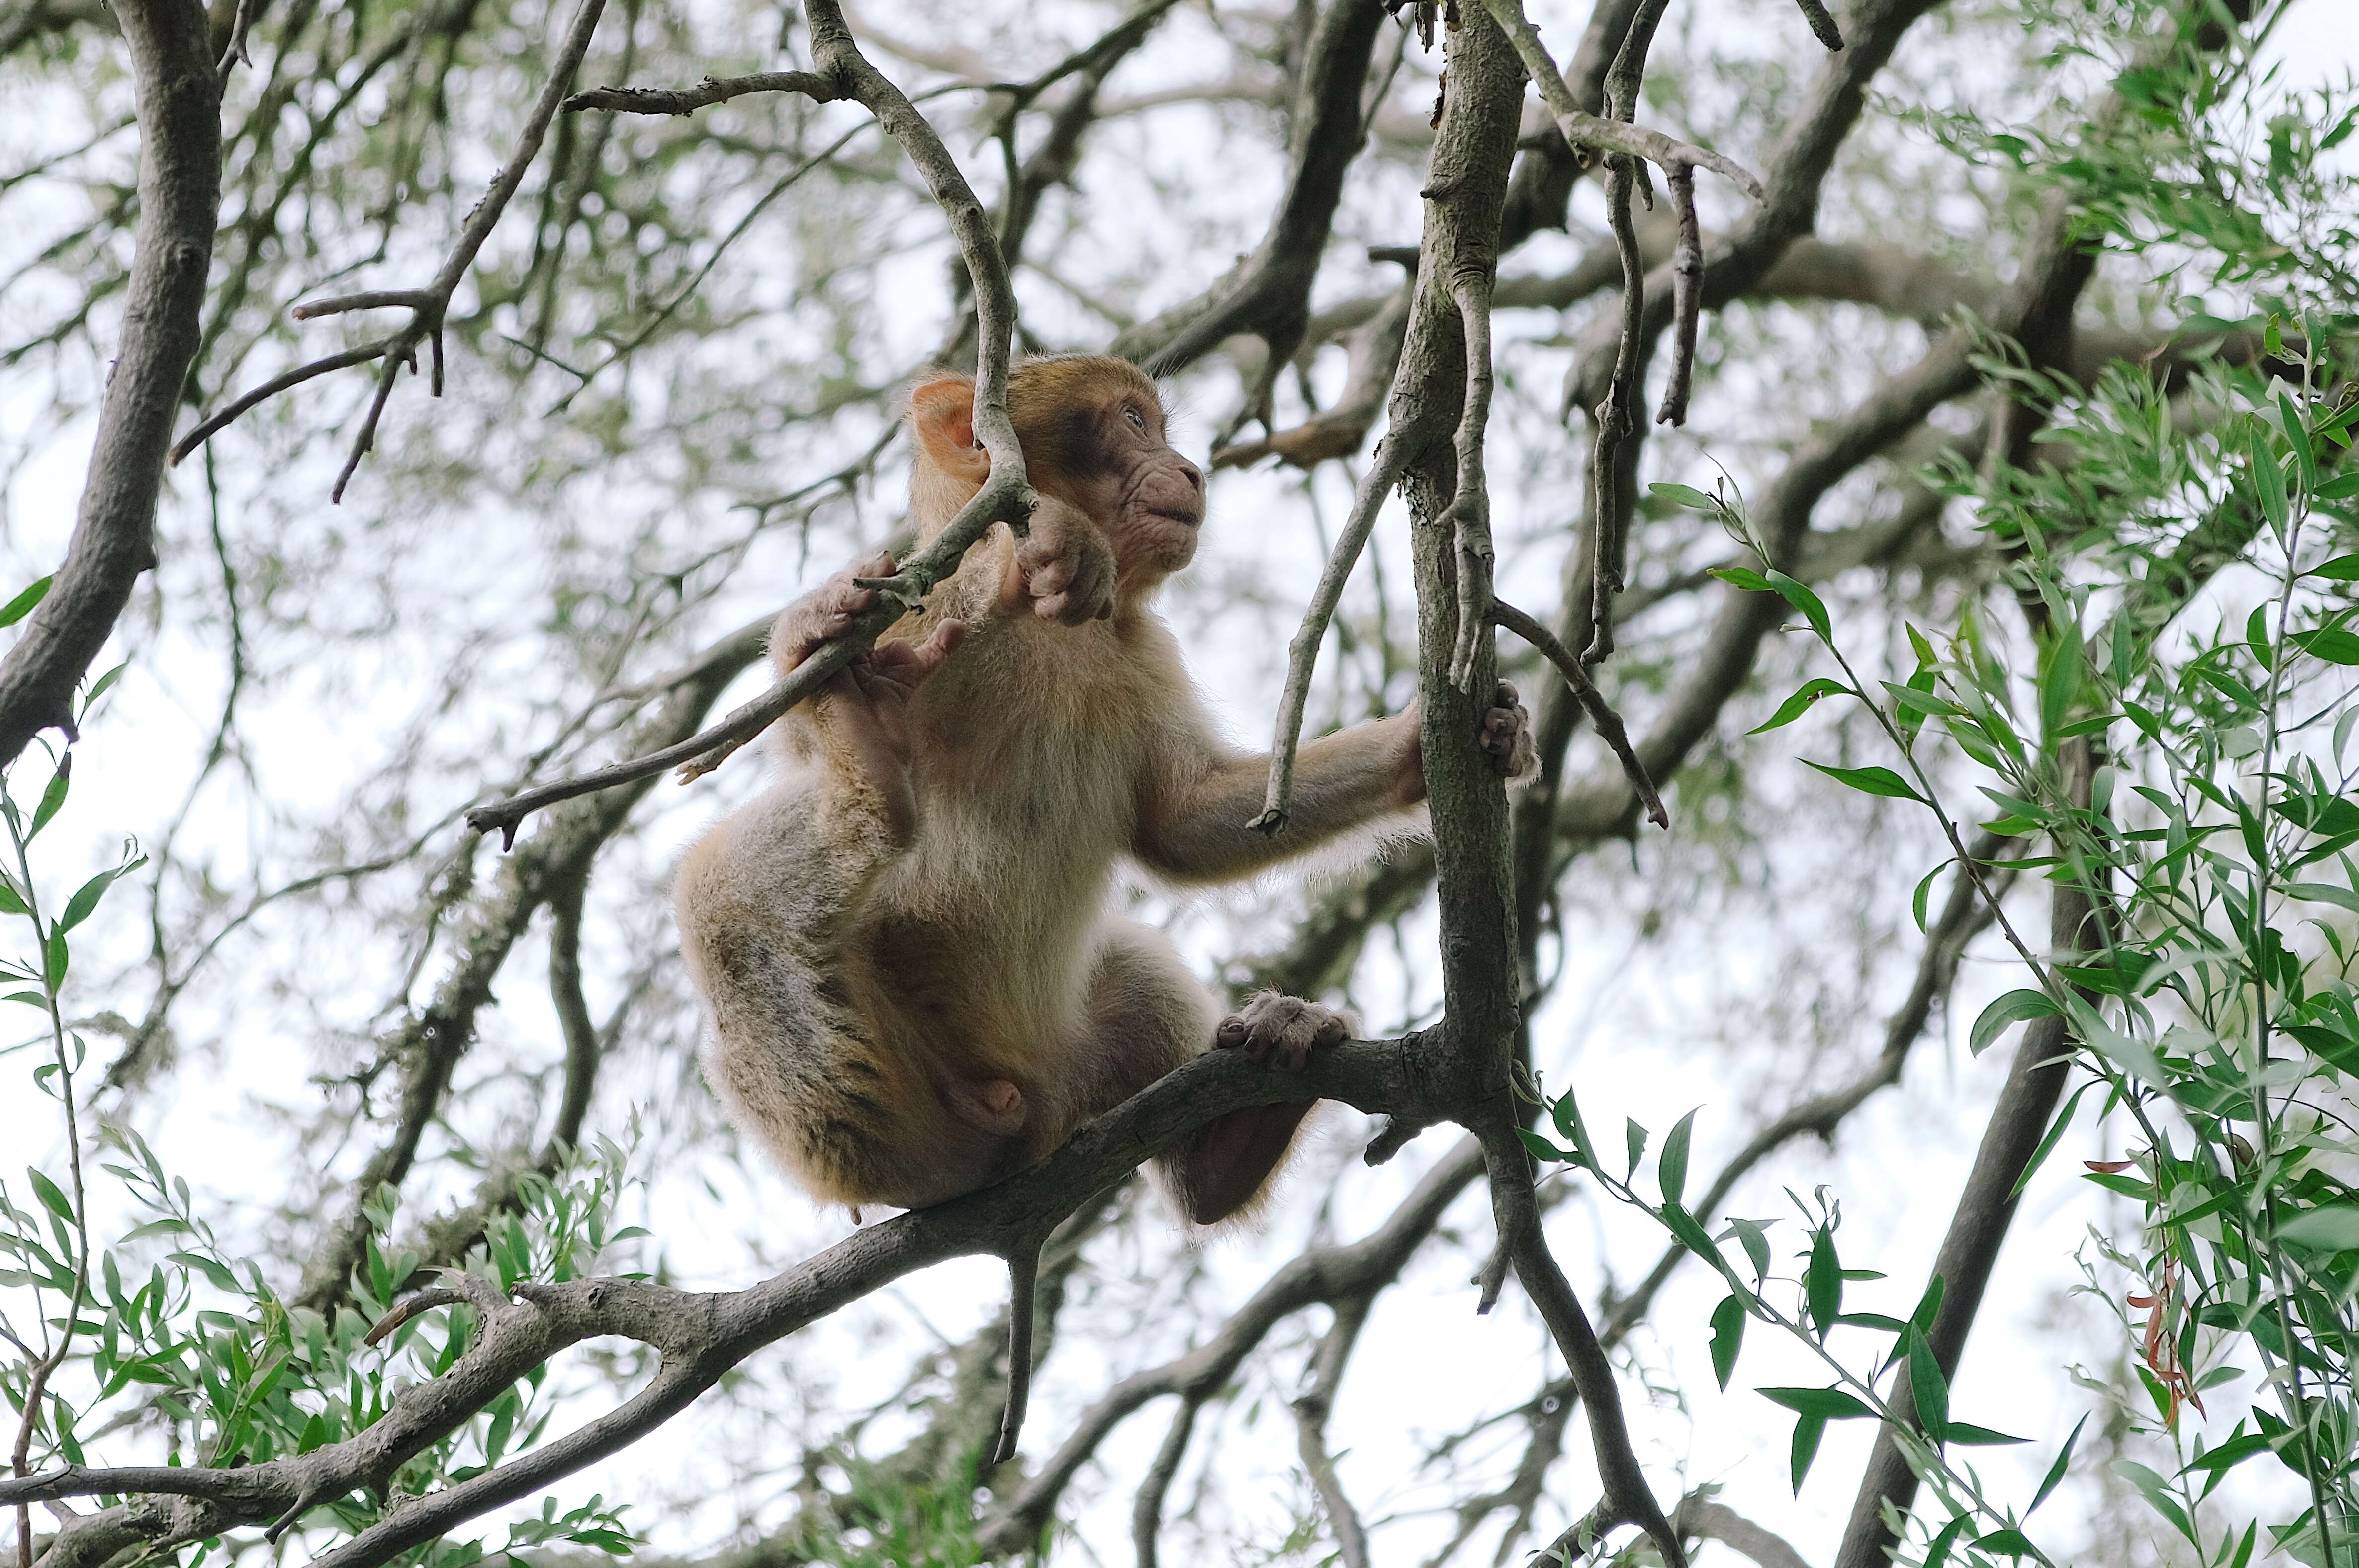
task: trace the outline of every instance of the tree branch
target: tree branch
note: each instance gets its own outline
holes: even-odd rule
[[[563,800],[636,782],[678,766],[683,783],[707,773],[866,651],[877,637],[956,569],[968,548],[999,522],[1019,524],[1030,515],[1033,498],[1006,405],[1006,384],[1016,306],[1007,268],[987,215],[940,136],[908,99],[862,56],[834,0],[815,0],[810,11],[814,61],[845,96],[867,107],[919,169],[958,243],[973,290],[979,324],[973,429],[992,464],[983,485],[926,549],[903,563],[876,604],[762,696],[736,709],[720,724],[671,747],[472,809],[465,817],[473,832],[501,831],[504,848],[512,845],[516,826],[532,812]]]
[[[38,732],[53,727],[75,739],[74,691],[114,628],[138,576],[155,566],[155,521],[171,424],[201,339],[201,318],[220,203],[220,78],[202,8],[168,0],[125,0],[116,9],[131,60],[141,142],[137,179],[137,223],[117,354],[105,389],[73,532],[50,588],[0,667],[0,769],[12,764]]]
[[[283,390],[324,371],[377,357],[386,361],[375,394],[330,495],[339,504],[348,483],[370,450],[397,376],[405,365],[415,371],[418,347],[430,345],[432,396],[440,397],[443,378],[442,327],[451,298],[535,160],[549,126],[592,41],[605,0],[582,0],[510,158],[469,215],[441,268],[424,289],[372,292],[293,307],[295,319],[389,306],[408,308],[410,321],[371,352],[331,355],[235,400],[229,408],[208,419],[171,449],[174,463],[275,390]]]

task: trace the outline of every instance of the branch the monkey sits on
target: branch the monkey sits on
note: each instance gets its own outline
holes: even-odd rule
[[[1189,676],[1173,634],[1150,606],[1158,585],[1194,556],[1205,508],[1202,474],[1168,443],[1156,385],[1125,361],[1078,356],[1030,360],[1010,376],[1008,405],[1039,502],[1022,540],[1003,525],[969,551],[960,569],[864,657],[779,724],[781,775],[764,795],[715,826],[685,857],[675,893],[685,953],[712,1016],[707,1073],[734,1120],[820,1200],[919,1207],[973,1190],[1038,1161],[1082,1124],[1205,1050],[1234,1047],[1295,1065],[1354,1031],[1348,1015],[1272,992],[1227,1017],[1164,937],[1112,909],[1114,873],[1125,857],[1172,885],[1236,881],[1374,824],[1412,829],[1426,791],[1415,712],[1363,724],[1302,746],[1287,831],[1274,842],[1246,826],[1261,807],[1269,759],[1224,745]],[[1273,1105],[1224,1116],[1159,1160],[1168,1190],[1189,1220],[1210,1225],[1249,1205],[1285,1156],[1308,1107]],[[971,381],[942,375],[911,393],[913,523],[929,540],[981,486],[990,462],[973,436]],[[855,580],[893,570],[880,553],[787,608],[772,632],[771,656],[783,676],[875,601]],[[1503,773],[1531,770],[1527,721],[1512,688],[1502,684],[1482,737]]]

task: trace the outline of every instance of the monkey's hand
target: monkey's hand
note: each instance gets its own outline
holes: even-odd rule
[[[1013,609],[1028,601],[1035,614],[1072,626],[1112,615],[1115,561],[1108,539],[1085,512],[1063,501],[1042,495],[1036,505],[1026,538],[1018,541],[1001,595],[1002,608]]]
[[[1338,1046],[1356,1033],[1357,1020],[1352,1014],[1272,991],[1264,991],[1248,999],[1245,1007],[1217,1026],[1214,1040],[1215,1049],[1242,1050],[1256,1059],[1272,1058],[1288,1071],[1301,1071],[1313,1049]]]
[[[1481,724],[1480,742],[1496,772],[1513,786],[1526,782],[1538,772],[1537,748],[1530,733],[1530,718],[1514,684],[1500,680]],[[1397,797],[1404,807],[1424,801],[1428,793],[1418,723],[1419,707],[1415,703],[1401,716],[1409,728]]]

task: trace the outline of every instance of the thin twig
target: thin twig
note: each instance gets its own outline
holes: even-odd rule
[[[1564,677],[1599,736],[1613,751],[1650,820],[1668,830],[1670,819],[1648,772],[1631,744],[1622,719],[1595,686],[1582,663],[1547,626],[1511,604],[1494,599],[1490,619],[1516,635],[1549,660]]]
[[[1288,671],[1282,693],[1264,811],[1245,824],[1273,838],[1285,825],[1289,810],[1295,767],[1309,691],[1321,648],[1343,589],[1371,533],[1380,509],[1405,469],[1401,442],[1389,439],[1379,446],[1374,465],[1361,482],[1346,521],[1313,593],[1302,623],[1289,646]]]
[[[378,358],[394,346],[395,338],[386,338],[316,360],[254,388],[202,421],[170,448],[167,461],[175,466],[212,436],[261,402],[304,382],[333,371]]]
[[[1484,7],[1513,45],[1560,133],[1571,146],[1653,161],[1668,170],[1679,164],[1708,168],[1736,183],[1756,203],[1766,203],[1766,191],[1758,178],[1730,158],[1630,123],[1636,94],[1628,86],[1642,65],[1663,5],[1652,3],[1635,16],[1609,75],[1610,118],[1589,113],[1581,106],[1517,0],[1481,0]]]
[[[948,221],[972,280],[978,318],[973,430],[992,463],[984,485],[926,549],[902,564],[875,604],[766,693],[697,736],[649,755],[546,785],[466,812],[468,824],[478,833],[499,828],[505,847],[512,846],[516,826],[535,811],[562,800],[636,781],[677,766],[684,784],[708,772],[866,651],[879,636],[956,569],[967,549],[999,521],[1018,522],[1029,514],[1033,499],[1006,398],[1016,305],[1006,264],[987,214],[937,132],[905,95],[860,53],[835,0],[815,0],[808,11],[814,60],[843,95],[866,106],[918,168]]]
[[[1670,262],[1673,286],[1673,354],[1669,376],[1656,421],[1682,427],[1688,411],[1701,301],[1702,258],[1700,225],[1695,205],[1692,168],[1675,163],[1667,169],[1667,183],[1680,235]]]
[[[1157,1548],[1165,1497],[1187,1449],[1203,1397],[1191,1392],[1181,1395],[1180,1404],[1135,1498],[1133,1512],[1133,1533],[1138,1568],[1158,1568]]]
[[[1452,527],[1458,619],[1449,679],[1461,691],[1471,690],[1480,640],[1489,636],[1494,553],[1484,466],[1484,440],[1494,382],[1491,345],[1490,295],[1492,274],[1486,269],[1466,269],[1451,281],[1464,339],[1466,388],[1455,438],[1455,493],[1446,514]]]
[[[1837,23],[1821,0],[1797,0],[1798,5],[1815,37],[1831,51],[1839,51],[1844,49],[1845,43]]]
[[[174,463],[260,400],[326,371],[381,357],[386,362],[360,428],[330,494],[338,503],[363,458],[371,451],[396,378],[405,365],[415,370],[417,348],[431,340],[431,390],[440,397],[443,378],[442,328],[451,298],[537,158],[549,124],[593,37],[605,0],[582,0],[511,156],[467,218],[449,255],[430,283],[423,289],[375,291],[298,305],[293,311],[298,320],[387,305],[408,307],[411,320],[385,342],[323,359],[245,395],[173,445]]]
[[[1341,1481],[1324,1434],[1338,1385],[1375,1300],[1372,1292],[1353,1296],[1336,1302],[1333,1320],[1315,1352],[1310,1384],[1290,1405],[1297,1420],[1299,1450],[1324,1508],[1344,1568],[1372,1568],[1364,1528]]]
[[[759,72],[723,79],[706,76],[690,89],[670,89],[628,86],[603,86],[578,93],[564,99],[560,107],[566,114],[595,110],[631,114],[686,116],[700,109],[759,93],[793,93],[821,103],[840,101],[850,94],[844,85],[823,74],[796,71]]]

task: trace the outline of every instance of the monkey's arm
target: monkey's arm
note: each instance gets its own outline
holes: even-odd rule
[[[1178,881],[1214,882],[1246,877],[1390,816],[1401,818],[1426,800],[1418,711],[1373,721],[1307,743],[1298,752],[1292,796],[1284,829],[1271,837],[1245,826],[1263,810],[1270,757],[1236,753],[1220,746],[1201,708],[1190,702],[1148,754],[1141,786],[1138,835],[1133,851],[1147,866]],[[1537,773],[1537,760],[1526,712],[1513,685],[1501,681],[1481,727],[1480,743],[1511,785]]]
[[[1148,760],[1141,792],[1138,834],[1133,851],[1146,866],[1178,882],[1215,882],[1237,879],[1321,847],[1340,836],[1388,817],[1399,817],[1404,827],[1425,794],[1416,714],[1412,713],[1370,722],[1306,743],[1298,754],[1292,800],[1284,831],[1271,837],[1245,825],[1263,811],[1270,757],[1220,747],[1203,718],[1169,735]]]

